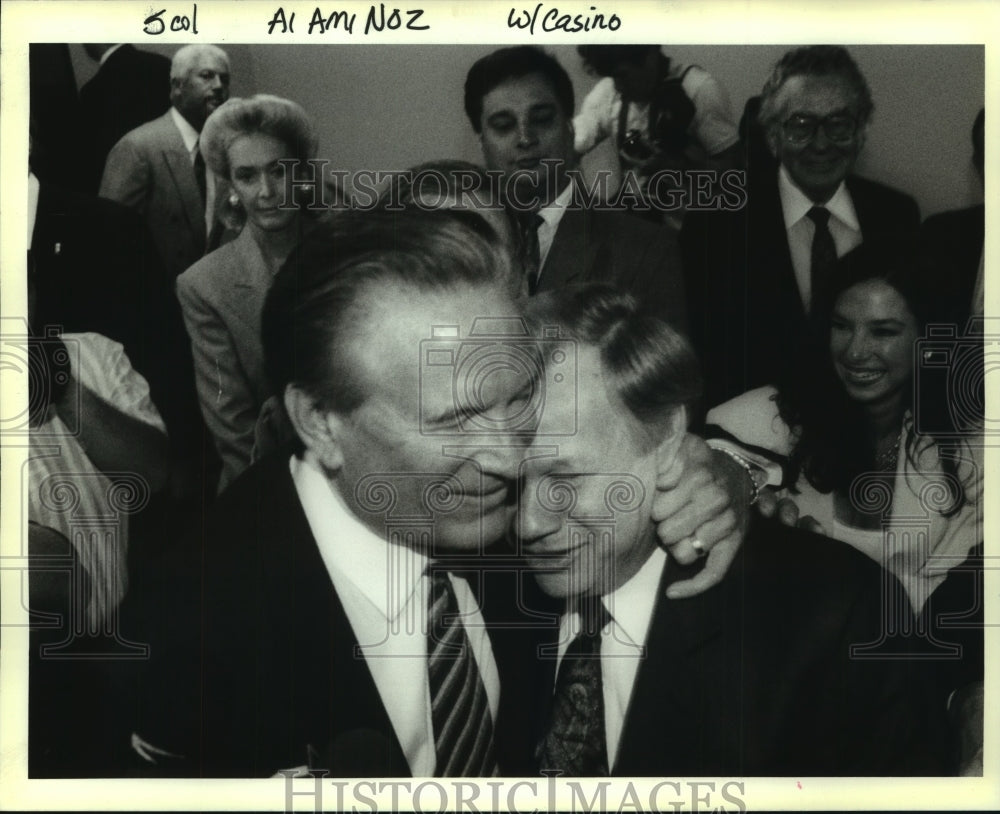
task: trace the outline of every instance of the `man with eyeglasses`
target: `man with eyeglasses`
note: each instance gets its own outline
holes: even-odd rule
[[[864,242],[912,237],[920,225],[916,201],[901,192],[851,174],[863,145],[874,106],[867,82],[847,50],[839,46],[808,46],[789,51],[778,61],[762,92],[759,118],[769,149],[778,161],[777,169],[751,179],[746,208],[734,213],[692,213],[681,234],[693,337],[706,362],[708,403],[724,399],[756,386],[774,382],[781,374],[793,348],[799,345],[812,304],[822,296],[837,258]]]

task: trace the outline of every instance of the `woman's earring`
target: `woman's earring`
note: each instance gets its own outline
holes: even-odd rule
[[[239,196],[235,193],[231,193],[228,199],[228,203],[233,207],[237,207],[240,203]]]

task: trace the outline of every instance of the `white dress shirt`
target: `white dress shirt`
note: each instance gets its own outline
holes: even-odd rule
[[[795,185],[783,165],[779,169],[778,186],[794,273],[804,307],[808,312],[811,302],[811,251],[816,225],[806,214],[816,204]],[[847,185],[842,181],[832,198],[823,205],[830,213],[828,225],[839,258],[862,243],[861,229]]]
[[[28,230],[27,237],[27,244],[29,249],[31,248],[34,230],[37,214],[40,190],[40,183],[36,176],[29,170],[28,181],[28,198],[27,221]]]
[[[606,740],[609,769],[614,766],[638,668],[645,655],[645,643],[656,602],[659,583],[666,560],[666,552],[658,546],[637,573],[618,589],[602,597],[602,602],[613,619],[601,633],[601,662]],[[581,614],[575,612],[564,614],[561,620],[557,672],[566,651],[582,626]]]
[[[179,130],[193,167],[198,152],[200,134],[179,112],[175,107],[170,107],[170,114],[175,125]],[[216,187],[214,173],[206,167],[206,200],[204,218],[207,238],[211,235],[214,218],[215,194]]]
[[[573,184],[571,181],[551,204],[539,209],[538,213],[544,222],[538,226],[539,252],[539,279],[544,269],[544,265],[552,245],[561,220],[571,199],[573,191]]]
[[[358,655],[364,657],[413,776],[434,776],[436,761],[426,654],[428,625],[427,610],[430,579],[425,572],[430,559],[412,549],[391,544],[359,521],[350,511],[335,487],[331,485],[308,450],[302,460],[292,456],[290,463],[292,479],[320,553],[360,647]],[[499,703],[499,677],[486,628],[476,600],[465,580],[450,574],[458,606],[486,690],[490,710],[495,722]]]

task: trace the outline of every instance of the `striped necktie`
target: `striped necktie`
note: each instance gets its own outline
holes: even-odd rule
[[[549,724],[538,745],[536,756],[538,766],[542,771],[559,770],[569,776],[607,776],[609,771],[604,716],[603,688],[600,651],[601,632],[612,619],[599,597],[587,597],[580,601],[585,605],[579,609],[583,620],[583,628],[569,646],[561,662],[553,696]]]
[[[491,777],[497,775],[493,736],[493,725],[486,690],[467,635],[458,613],[456,597],[447,572],[433,569],[430,573],[431,587],[429,599],[428,671],[437,764],[436,777]]]

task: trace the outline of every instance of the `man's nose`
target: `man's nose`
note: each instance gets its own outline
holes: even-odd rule
[[[522,444],[517,444],[516,439],[503,437],[491,437],[482,439],[487,442],[476,452],[474,457],[484,474],[513,482],[517,479],[521,463],[524,458],[526,447]]]
[[[525,544],[540,540],[560,531],[564,523],[564,515],[545,506],[538,493],[542,480],[529,476],[524,482],[518,497],[517,512],[517,524],[516,528],[518,540]]]
[[[524,122],[519,125],[518,132],[518,142],[519,146],[526,147],[534,145],[538,140],[535,126],[529,122]]]
[[[818,124],[810,142],[811,147],[816,150],[823,151],[830,148],[834,145],[827,136],[824,124]]]

